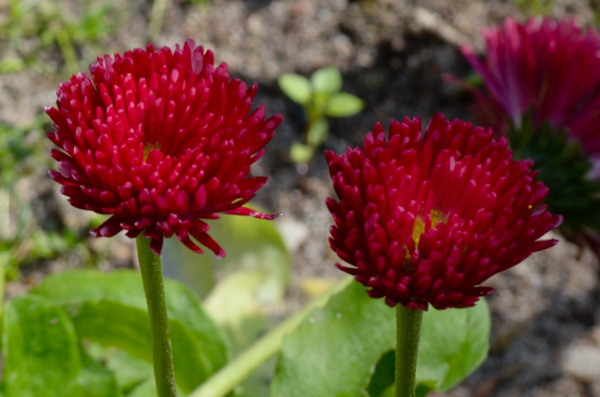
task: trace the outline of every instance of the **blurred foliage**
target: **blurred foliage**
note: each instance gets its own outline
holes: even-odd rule
[[[8,0],[5,20],[0,21],[0,40],[8,43],[9,51],[3,54],[0,63],[0,73],[14,73],[34,65],[47,72],[56,72],[55,68],[40,56],[40,51],[56,45],[60,50],[68,73],[75,73],[93,60],[99,51],[93,48],[95,43],[110,36],[118,25],[120,19],[116,0],[95,1],[91,0],[79,0],[74,2],[39,0]],[[81,65],[78,60],[83,54],[84,59]],[[81,54],[84,49],[90,51]]]
[[[95,271],[74,271],[51,276],[29,294],[11,300],[7,305],[3,319],[4,375],[0,389],[5,397],[29,396],[104,397],[129,396],[148,397],[156,394],[152,366],[152,353],[147,308],[141,277],[134,270],[123,270],[105,274]],[[203,309],[197,296],[185,286],[172,280],[165,280],[165,291],[179,394],[188,393],[227,363],[229,355],[226,342],[221,331]]]
[[[43,115],[33,120],[30,125],[25,128],[20,128],[6,123],[0,122],[0,153],[3,153],[0,157],[0,185],[6,188],[13,186],[17,180],[15,175],[21,175],[31,173],[36,166],[35,161],[32,161],[35,154],[41,154],[44,149],[43,141],[39,138],[40,130],[43,125]]]
[[[45,141],[43,137],[45,114],[35,118],[31,124],[25,127],[17,127],[0,121],[0,194],[0,234],[0,260],[8,280],[19,277],[18,267],[43,259],[51,259],[63,254],[67,254],[73,249],[85,263],[95,263],[99,256],[87,245],[86,231],[69,229],[61,220],[46,220],[37,218],[32,201],[38,197],[29,197],[32,193],[28,184],[33,183],[36,173],[51,168],[50,160],[46,152]]]
[[[303,133],[301,143],[294,143],[291,148],[290,155],[292,160],[297,163],[306,163],[312,158],[315,149],[325,141],[329,131],[328,117],[348,117],[356,114],[364,109],[364,100],[345,92],[340,92],[342,87],[342,77],[336,66],[329,66],[315,71],[310,79],[298,74],[284,74],[279,77],[278,82],[281,89],[291,100],[302,105],[304,112],[306,127]]]
[[[210,0],[187,0],[187,2],[198,6],[205,10],[210,11],[212,8],[212,4]]]
[[[117,386],[113,375],[83,354],[78,343],[77,332],[66,311],[58,305],[40,296],[26,295],[9,301],[3,317],[4,374],[1,389],[3,396],[10,397],[35,396],[58,397],[77,397],[81,396],[100,397],[118,396]]]
[[[540,15],[550,15],[557,0],[514,0],[514,2],[525,17]],[[600,26],[600,0],[588,0],[587,4],[594,17],[594,23],[596,27]]]
[[[165,275],[178,279],[194,289],[204,300],[204,308],[224,331],[230,342],[233,354],[237,355],[249,347],[274,325],[272,313],[281,311],[291,272],[291,257],[278,230],[275,222],[258,219],[247,216],[224,215],[218,220],[208,220],[211,236],[226,250],[226,257],[220,260],[210,251],[199,256],[191,251],[175,238],[166,240],[162,252]],[[236,388],[236,397],[262,397],[268,394],[268,383],[264,380],[273,377],[275,361],[269,360]]]
[[[600,0],[589,0],[589,5],[594,15],[595,19],[595,24],[596,26],[600,26]]]
[[[554,4],[554,0],[514,0],[514,2],[525,16],[544,15],[549,14],[552,9]]]

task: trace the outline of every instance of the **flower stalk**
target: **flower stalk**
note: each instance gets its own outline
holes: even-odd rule
[[[399,303],[396,307],[397,329],[397,340],[395,374],[395,397],[415,397],[416,387],[416,383],[415,379],[417,366],[418,347],[419,343],[423,311],[419,309],[410,309]]]
[[[151,239],[141,235],[136,238],[138,256],[148,308],[150,320],[151,338],[153,349],[153,362],[158,397],[176,397],[176,390],[171,340],[164,292],[161,257],[151,252]]]

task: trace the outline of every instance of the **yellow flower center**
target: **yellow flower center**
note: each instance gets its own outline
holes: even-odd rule
[[[412,236],[416,247],[418,247],[419,241],[421,236],[425,230],[426,224],[421,216],[417,216],[414,223]],[[445,219],[438,209],[436,209],[431,211],[430,215],[431,219],[431,228],[434,228],[439,222],[445,223]]]
[[[152,149],[156,149],[160,150],[161,149],[161,145],[160,142],[153,143],[155,144],[146,143],[144,150],[144,160],[147,160],[148,157],[150,152]]]
[[[424,232],[426,227],[426,223],[423,218],[419,215],[415,220],[413,227],[413,231],[412,235],[415,246],[417,248],[421,237]],[[439,222],[445,223],[446,221],[445,217],[442,215],[438,209],[430,211],[431,223],[431,228],[434,228]],[[403,271],[409,272],[413,272],[415,269],[413,265],[411,265],[411,253],[407,250],[405,259],[403,267]]]

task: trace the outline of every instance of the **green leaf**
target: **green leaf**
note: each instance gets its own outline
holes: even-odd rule
[[[311,146],[303,144],[298,142],[294,142],[291,147],[290,152],[290,157],[293,162],[298,164],[301,163],[307,163],[313,156],[314,152],[314,148]]]
[[[97,362],[105,363],[106,368],[114,374],[119,389],[126,395],[142,383],[149,379],[154,379],[154,374],[152,365],[146,361],[136,358],[124,351],[110,347],[106,347],[97,343],[86,341],[85,345],[87,353]]]
[[[127,394],[127,397],[153,397],[157,395],[154,379],[148,379],[139,385],[134,389],[133,389],[131,393]]]
[[[308,104],[312,96],[312,87],[310,81],[304,76],[297,74],[283,74],[278,78],[278,82],[281,89],[289,98],[298,103],[304,105]]]
[[[316,70],[311,77],[311,81],[315,92],[328,94],[332,94],[336,93],[340,91],[342,87],[342,77],[337,67],[335,66],[331,66],[323,68]]]
[[[271,397],[328,396],[362,397],[372,391],[371,397],[387,396],[389,392],[389,382],[393,382],[393,358],[390,353],[395,347],[395,311],[386,306],[382,300],[376,300],[368,297],[363,286],[353,282],[348,288],[330,300],[327,306],[314,312],[295,332],[288,336],[284,342],[273,384]],[[417,370],[417,381],[422,394],[432,387],[438,390],[445,390],[463,379],[477,367],[487,354],[490,319],[487,306],[483,300],[475,308],[441,311],[431,309],[424,314]]]
[[[152,345],[147,311],[111,301],[102,301],[98,302],[86,302],[69,308],[75,326],[80,337],[109,346],[114,346],[150,363],[152,362]],[[193,332],[176,319],[170,319],[169,323],[171,335],[176,379],[178,385],[186,392],[190,392],[211,375],[210,364],[203,350],[203,346],[199,344]]]
[[[354,115],[363,110],[365,104],[363,100],[349,93],[342,92],[342,93],[335,94],[330,97],[325,111],[326,115],[332,117],[346,117]]]
[[[114,374],[117,384],[123,395],[128,397],[132,396],[157,397],[153,368],[151,364],[143,360],[134,357],[128,353],[114,348],[108,348],[94,342],[90,342],[86,344],[86,349],[89,354],[93,356],[95,361],[105,363],[106,368]],[[177,395],[184,395],[183,391],[178,386],[177,391]]]
[[[5,397],[34,397],[38,396],[53,397],[113,397],[119,395],[114,377],[104,369],[96,365],[85,366],[75,327],[63,308],[41,297],[29,295],[13,299],[7,304],[4,316],[4,330],[3,338],[5,349],[5,365],[2,392]]]
[[[233,351],[239,351],[247,346],[268,328],[271,324],[265,312],[281,304],[285,293],[290,274],[291,258],[286,246],[274,222],[243,216],[224,215],[221,219],[207,222],[210,226],[210,234],[223,248],[227,254],[225,258],[219,259],[213,253],[208,251],[201,255],[194,254],[177,239],[170,239],[163,248],[165,272],[178,277],[183,277],[181,281],[198,291],[207,294],[209,285],[202,276],[213,278],[209,284],[214,284],[213,272],[219,275],[220,281],[205,299],[205,308],[226,333],[232,343]],[[173,260],[180,257],[186,257],[185,261]]]
[[[320,146],[325,140],[328,134],[329,130],[329,124],[325,118],[321,118],[310,125],[310,126],[307,132],[307,143],[314,148]]]
[[[432,309],[423,316],[423,320],[419,350],[416,379],[417,383],[417,396],[424,396],[431,390],[446,390],[457,384],[477,368],[486,359],[488,348],[488,338],[490,330],[490,320],[489,311],[485,300],[481,300],[475,307],[467,309],[455,309],[439,311]],[[384,397],[388,395],[393,396],[393,386],[395,366],[395,355],[393,350],[385,353],[377,364],[376,369],[368,388],[370,397]]]
[[[7,304],[4,316],[4,327],[3,344],[5,348],[5,367],[3,387],[3,393],[6,397],[17,396],[21,397],[41,395],[50,396],[59,396],[64,395],[64,387],[75,379],[82,365],[76,332],[71,321],[62,308],[38,297],[25,296],[12,300]]]
[[[206,220],[210,227],[210,234],[222,247],[226,252],[226,257],[222,259],[217,258],[212,252],[208,251],[201,255],[197,255],[197,261],[191,265],[198,266],[209,264],[224,278],[239,271],[254,270],[264,271],[267,275],[256,297],[257,301],[268,304],[279,304],[284,297],[291,270],[291,256],[274,222],[246,216],[224,215],[220,220]],[[179,242],[175,242],[180,248],[189,250]],[[251,207],[263,212],[261,208]],[[191,266],[184,263],[180,266]]]
[[[235,348],[240,349],[246,346],[268,327],[270,323],[266,318],[267,309],[280,305],[284,297],[291,270],[291,256],[274,222],[243,216],[223,216],[220,220],[209,221],[211,235],[220,243],[227,254],[225,258],[219,259],[211,252],[199,256],[195,265],[210,266],[221,275],[221,281],[206,299],[206,307],[216,321],[228,334],[233,342]],[[189,265],[182,262],[181,266],[185,267]]]
[[[457,384],[477,368],[486,359],[489,346],[489,336],[491,324],[489,310],[485,300],[481,299],[475,307],[464,309],[437,310],[431,309],[423,316],[423,320],[417,368],[417,383],[435,382],[435,390],[446,390]]]
[[[354,282],[343,291],[332,298],[324,308],[315,310],[300,326],[295,332],[286,337],[283,344],[272,388],[271,397],[314,396],[364,396],[364,391],[369,381],[373,367],[382,353],[395,344],[395,311],[385,306],[381,300],[375,300],[368,297],[363,286]]]
[[[204,255],[199,255],[188,248],[184,245],[176,238],[167,238],[164,242],[161,255],[162,259],[163,269],[164,276],[178,280],[194,290],[203,301],[216,284],[215,270],[211,260],[207,260]]]
[[[131,393],[126,396],[128,397],[153,397],[157,395],[154,379],[149,379],[142,383],[135,388]]]
[[[263,270],[246,270],[231,274],[219,283],[205,302],[205,307],[215,320],[219,324],[225,329],[233,345],[239,350],[249,345],[261,335],[270,324],[266,310],[256,301],[255,297],[269,273]]]
[[[157,397],[156,384],[153,376],[152,378],[148,379],[137,386],[128,394],[126,394],[126,397]],[[180,396],[185,395],[181,389],[177,386],[177,395]]]
[[[80,271],[65,273],[48,277],[33,293],[46,297],[66,307],[73,320],[79,336],[109,346],[116,346],[139,358],[151,362],[151,346],[146,302],[140,275],[136,271],[122,270],[107,274],[91,271]],[[185,286],[171,280],[165,280],[165,295],[172,337],[177,384],[186,392],[191,391],[227,362],[227,349],[220,330],[203,310],[197,297]]]
[[[113,397],[121,395],[118,388],[114,374],[110,372],[101,365],[95,363],[82,368],[77,377],[71,384],[69,388],[69,395],[75,397]]]
[[[395,353],[393,349],[384,353],[378,361],[375,367],[375,369],[367,389],[369,397],[386,397],[389,392],[389,386],[393,385],[395,376]]]

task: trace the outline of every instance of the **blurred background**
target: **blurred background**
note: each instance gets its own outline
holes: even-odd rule
[[[72,208],[46,173],[54,166],[45,132],[53,129],[42,107],[55,104],[58,83],[80,70],[85,71],[97,56],[145,46],[149,41],[158,46],[173,46],[190,38],[215,53],[216,63],[227,62],[231,75],[251,84],[258,81],[259,90],[253,105],[265,104],[268,116],[279,112],[284,118],[264,157],[253,167],[252,174],[271,178],[252,203],[267,211],[285,214],[274,222],[229,217],[215,225],[214,236],[229,254],[222,262],[209,253],[199,257],[172,240],[165,244],[165,273],[190,285],[202,297],[209,312],[227,331],[235,351],[241,351],[272,326],[343,275],[334,266],[336,258],[326,243],[331,219],[324,200],[333,194],[323,151],[344,152],[348,146],[359,146],[378,120],[386,126],[391,118],[422,116],[424,124],[438,111],[450,119],[473,120],[469,112],[470,96],[442,79],[443,72],[468,80],[473,74],[460,52],[460,45],[469,44],[481,52],[483,48],[482,28],[510,17],[522,20],[532,15],[549,14],[558,19],[574,15],[583,27],[600,26],[600,0],[514,0],[496,1],[474,0],[246,0],[0,0],[0,258],[6,272],[8,298],[20,295],[39,283],[46,274],[77,268],[98,268],[104,271],[122,267],[135,267],[133,242],[121,236],[112,239],[92,238],[88,232],[105,218]],[[462,385],[440,396],[583,396],[600,396],[600,289],[597,257],[563,240],[557,247],[536,255],[523,264],[488,281],[497,291],[489,297],[493,318],[490,359]],[[244,395],[265,397],[273,361],[247,381]],[[339,104],[355,104],[352,112],[339,111]]]

